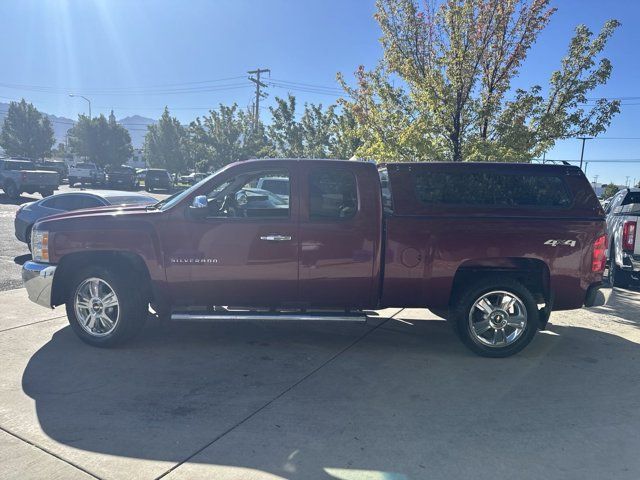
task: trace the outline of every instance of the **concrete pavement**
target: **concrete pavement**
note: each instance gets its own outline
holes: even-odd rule
[[[0,478],[56,478],[305,479],[576,478],[638,478],[640,437],[640,293],[616,290],[608,307],[552,314],[549,331],[540,334],[524,352],[510,359],[482,359],[468,352],[450,332],[448,326],[425,310],[388,310],[366,324],[242,323],[188,324],[160,326],[149,321],[139,340],[113,351],[84,346],[71,332],[61,309],[50,311],[30,305],[23,290],[0,292]]]

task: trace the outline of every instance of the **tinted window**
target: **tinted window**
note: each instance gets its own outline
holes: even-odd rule
[[[380,178],[381,189],[382,199],[383,208],[385,213],[390,214],[393,212],[393,205],[391,189],[389,179],[388,170],[385,168],[380,168],[378,171]]]
[[[625,197],[621,205],[627,205],[631,204],[640,203],[640,192],[629,192]]]
[[[106,200],[112,205],[145,205],[150,204],[157,203],[157,200],[151,197],[139,196],[118,196],[114,197],[106,197]]]
[[[571,203],[571,198],[563,182],[559,177],[551,176],[531,176],[495,173],[491,172],[485,173],[440,172],[426,173],[417,172],[415,176],[415,189],[417,198],[423,203],[430,205],[479,205],[499,207],[533,206],[542,207],[568,207]]]
[[[86,208],[90,208],[103,205],[97,198],[84,195],[61,195],[59,196],[55,196],[42,203],[43,207],[66,211],[71,211]]]
[[[267,190],[275,194],[282,195],[288,195],[289,191],[289,187],[288,180],[282,179],[272,179],[266,178],[262,179],[261,186],[262,189]]]
[[[354,216],[357,210],[357,189],[355,177],[351,172],[336,168],[327,167],[313,171],[309,176],[309,219],[336,219],[349,218]]]

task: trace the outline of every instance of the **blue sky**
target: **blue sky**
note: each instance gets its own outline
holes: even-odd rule
[[[70,91],[85,93],[91,98],[93,114],[114,109],[118,118],[134,114],[157,118],[165,104],[185,123],[220,103],[251,104],[253,87],[246,79],[246,71],[259,67],[271,69],[271,80],[281,86],[270,86],[263,114],[275,95],[287,95],[286,81],[301,103],[305,101],[328,104],[335,101],[335,72],[342,71],[349,77],[359,64],[372,68],[382,55],[378,41],[381,32],[373,18],[374,0],[252,0],[3,0],[0,5],[0,33],[3,73],[0,83],[0,102],[25,97],[46,112],[73,118],[86,111],[86,101],[67,97]],[[530,53],[515,86],[546,85],[550,72],[557,68],[576,24],[583,23],[596,32],[609,17],[623,22],[605,52],[615,65],[609,84],[598,89],[592,96],[640,97],[640,1],[556,0],[558,11]],[[640,159],[640,140],[595,139],[587,143],[584,159]],[[640,98],[628,101],[603,137],[640,137]],[[627,175],[640,181],[640,163],[591,163],[588,167],[587,176],[600,175],[598,180],[624,183]],[[580,141],[569,140],[560,142],[546,157],[561,159],[579,159]],[[299,84],[317,85],[329,88],[315,89]]]

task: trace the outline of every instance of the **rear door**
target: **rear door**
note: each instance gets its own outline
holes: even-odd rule
[[[300,162],[301,196],[300,245],[300,298],[308,307],[337,307],[362,308],[375,306],[376,301],[380,242],[381,208],[378,174],[373,166],[358,163],[336,162]]]

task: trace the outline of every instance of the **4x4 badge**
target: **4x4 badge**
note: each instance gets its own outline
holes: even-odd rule
[[[545,245],[557,246],[562,245],[573,247],[577,246],[576,245],[576,241],[574,240],[558,240],[550,239],[544,242]]]

